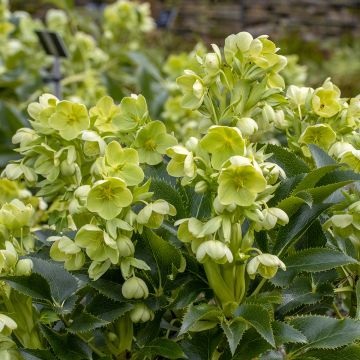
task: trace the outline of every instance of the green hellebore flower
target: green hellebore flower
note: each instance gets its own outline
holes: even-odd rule
[[[254,134],[257,130],[258,132],[258,124],[253,119],[248,117],[245,117],[238,120],[236,125],[239,130],[241,131],[242,135],[246,136],[250,136]]]
[[[278,208],[267,208],[262,211],[263,216],[263,220],[255,224],[255,229],[256,231],[265,230],[269,230],[275,227],[276,224],[284,225],[288,223],[289,221],[288,215],[282,210]]]
[[[144,125],[149,119],[149,115],[147,105],[145,98],[141,95],[136,95],[134,94],[129,97],[124,97],[121,102],[119,106],[119,111],[114,117],[112,121],[113,125],[120,131],[124,132],[128,132],[136,129],[140,126]]]
[[[256,256],[249,261],[247,265],[247,272],[251,279],[255,278],[256,273],[259,273],[262,277],[266,279],[270,279],[274,277],[277,272],[279,267],[285,271],[286,267],[284,263],[276,256],[271,254],[262,254]]]
[[[111,132],[115,132],[116,128],[113,124],[113,120],[119,112],[119,107],[115,105],[113,99],[109,96],[104,96],[97,102],[96,106],[91,108],[89,112],[91,118],[95,117],[94,125],[100,133]]]
[[[8,316],[4,314],[0,314],[0,333],[5,336],[9,336],[13,330],[17,329],[17,325],[15,321],[11,318]]]
[[[53,260],[58,261],[64,262],[64,266],[68,271],[75,270],[79,270],[84,265],[85,261],[85,257],[79,246],[72,240],[65,236],[60,237],[56,236],[52,237],[48,237],[48,241],[54,241],[50,249],[50,255]]]
[[[194,110],[198,109],[202,105],[206,91],[206,88],[201,78],[197,74],[190,70],[184,70],[185,75],[181,76],[177,78],[177,82],[183,94],[182,102],[182,106],[187,109]]]
[[[10,241],[5,241],[5,249],[0,250],[0,272],[5,271],[7,272],[15,267],[18,260],[18,255],[13,245]]]
[[[133,323],[137,323],[142,322],[142,323],[153,320],[154,318],[154,314],[153,312],[146,304],[142,303],[137,303],[134,308],[130,311],[130,318]]]
[[[356,173],[360,173],[360,150],[353,149],[353,150],[343,153],[341,157],[341,162],[348,164]]]
[[[234,203],[240,206],[250,206],[255,201],[257,194],[265,190],[266,186],[266,181],[260,169],[254,166],[249,159],[239,156],[234,156],[229,159],[229,165],[222,170],[218,179],[219,186],[218,189],[218,197],[221,204],[225,205],[229,205]]]
[[[133,197],[131,192],[126,186],[126,184],[121,178],[111,177],[104,180],[100,180],[96,182],[89,192],[87,198],[87,209],[98,214],[106,220],[112,219],[119,215],[123,208],[128,206],[131,204]]]
[[[313,88],[307,87],[299,87],[294,85],[290,85],[287,90],[286,95],[289,101],[289,103],[292,107],[296,108],[299,106],[304,106],[307,100],[314,92]]]
[[[39,102],[34,102],[29,104],[27,110],[30,116],[35,121],[30,121],[33,128],[38,132],[45,134],[49,134],[54,131],[49,124],[49,118],[55,113],[56,106],[59,101],[56,97],[50,94],[44,94],[39,97]]]
[[[1,207],[0,212],[0,223],[10,230],[14,230],[19,229],[25,226],[30,226],[30,221],[34,213],[34,210],[31,204],[26,205],[21,201],[17,199],[13,199],[10,203],[6,203]]]
[[[170,204],[164,200],[160,199],[148,204],[142,209],[140,211],[137,216],[137,222],[150,228],[159,228],[163,221],[165,215],[176,216],[176,210],[174,206]]]
[[[93,261],[89,267],[88,272],[90,278],[95,281],[97,280],[110,268],[111,264],[110,260],[107,260],[103,262]]]
[[[336,134],[328,124],[318,124],[307,127],[301,135],[299,139],[299,143],[312,144],[318,145],[320,147],[327,150],[336,140]]]
[[[203,263],[209,259],[219,264],[231,263],[233,260],[233,256],[230,250],[223,242],[216,240],[209,240],[204,242],[197,248],[196,255],[197,260],[201,263]]]
[[[339,88],[334,85],[328,78],[324,83],[323,86],[315,90],[312,100],[312,108],[315,113],[320,116],[325,118],[329,118],[337,114],[341,110],[340,97],[340,92]]]
[[[55,129],[58,130],[61,137],[69,141],[75,139],[79,135],[82,130],[88,129],[90,122],[89,116],[86,107],[82,104],[75,103],[68,101],[64,100],[59,102],[56,106],[54,114],[49,118],[49,125]]]
[[[165,125],[159,121],[153,121],[142,128],[138,132],[134,144],[138,151],[139,157],[141,163],[146,163],[150,165],[154,165],[159,164],[162,160],[162,155],[166,153],[166,149],[177,144],[176,138],[169,134],[167,134]]]
[[[337,141],[339,142],[335,142],[330,148],[328,152],[330,156],[333,156],[337,158],[341,158],[343,154],[347,153],[345,152],[350,152],[353,150],[355,150],[353,146],[349,143],[342,141]]]
[[[219,73],[221,65],[221,54],[219,48],[215,45],[213,43],[213,47],[216,52],[212,53],[207,53],[205,56],[204,60],[203,65],[207,73],[211,76],[215,76]]]
[[[196,165],[194,161],[194,157],[192,152],[187,149],[183,146],[179,145],[176,145],[166,150],[166,154],[171,158],[167,166],[167,171],[171,176],[176,177],[181,177],[186,176],[190,178],[194,177],[196,172]]]
[[[253,38],[251,34],[247,32],[240,32],[237,34],[233,34],[229,36],[225,39],[224,52],[225,57],[226,61],[229,65],[232,65],[237,52],[239,51],[242,53],[247,52],[250,48]]]
[[[134,245],[130,238],[124,235],[122,235],[120,234],[116,240],[118,249],[119,249],[119,256],[122,257],[129,257],[133,255],[135,251]]]
[[[82,132],[82,134],[81,138],[84,142],[83,149],[85,155],[91,157],[99,156],[103,154],[106,144],[102,137],[98,134],[95,132],[86,130]]]
[[[33,263],[31,259],[20,259],[17,263],[16,265],[15,272],[17,276],[29,276],[32,272],[33,267]]]
[[[86,249],[86,253],[92,261],[100,262],[110,260],[112,264],[117,264],[119,260],[119,250],[116,241],[113,239],[105,232],[98,227],[91,224],[87,224],[82,227],[77,233],[75,237],[75,245]]]
[[[123,149],[117,141],[113,141],[108,144],[105,150],[105,168],[106,176],[118,177],[122,179],[126,182],[127,186],[132,186],[137,185],[142,182],[144,178],[144,174],[142,170],[139,166],[139,159],[137,151],[135,149],[127,148]]]
[[[211,161],[212,166],[217,170],[221,169],[222,165],[231,157],[235,155],[244,155],[245,151],[245,143],[243,138],[239,129],[235,127],[219,126],[212,126],[207,133],[200,142],[202,148],[211,154],[212,154]]]
[[[140,278],[134,276],[126,280],[122,286],[122,295],[127,299],[139,299],[143,298],[145,299],[149,296],[149,291],[147,286],[145,282]]]

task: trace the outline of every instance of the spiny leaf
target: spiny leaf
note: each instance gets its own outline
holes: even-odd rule
[[[49,285],[45,279],[41,275],[34,273],[30,274],[32,275],[26,276],[15,276],[1,277],[2,280],[6,281],[7,284],[17,291],[23,294],[31,297],[38,300],[42,300],[52,302],[52,299]]]
[[[317,168],[320,168],[328,165],[332,165],[336,164],[336,161],[332,158],[323,150],[319,147],[313,144],[309,144],[308,146],[309,148]]]
[[[54,357],[50,350],[30,349],[19,349],[20,352],[24,360],[52,360],[55,358]]]
[[[231,323],[223,322],[221,323],[221,327],[223,330],[226,336],[232,355],[234,355],[234,354],[239,343],[244,333],[247,329],[247,327],[246,322],[245,322],[240,319],[234,319]]]
[[[250,296],[246,298],[246,303],[251,304],[280,304],[282,301],[282,295],[280,291],[276,290],[269,292],[262,292],[256,295]]]
[[[40,328],[43,335],[50,345],[55,354],[57,359],[64,360],[83,360],[89,358],[85,352],[83,348],[85,344],[72,334],[65,334],[61,335],[58,333],[45,326],[41,325]]]
[[[266,146],[266,153],[272,153],[270,160],[280,166],[284,170],[286,174],[290,177],[300,174],[309,172],[309,167],[304,162],[288,149],[276,145],[268,144]]]
[[[309,344],[304,346],[308,349],[335,349],[349,344],[360,338],[360,323],[359,321],[348,318],[340,320],[338,319],[328,317],[313,315],[297,317],[289,319],[290,326],[291,325],[303,333],[306,337]]]
[[[271,320],[269,312],[263,307],[259,305],[251,304],[244,304],[239,306],[237,310],[235,311],[235,315],[240,317],[246,321],[250,325],[270,344],[275,347],[275,342],[271,326]]]
[[[33,257],[29,257],[33,263],[33,273],[39,274],[46,279],[50,287],[51,294],[53,298],[57,303],[61,305],[64,301],[76,292],[78,288],[78,282],[76,278],[67,271],[66,271],[62,265],[51,261],[44,260],[40,258]]]
[[[186,357],[184,353],[179,344],[169,339],[163,338],[157,338],[152,341],[142,348],[141,351],[144,355],[159,356],[163,357],[167,359],[181,359]]]
[[[312,197],[309,193],[305,192],[302,192],[295,196],[291,196],[283,200],[277,204],[277,207],[285,211],[289,218],[293,216],[296,212],[302,205],[306,205],[311,208],[313,203],[313,201]]]
[[[353,360],[360,359],[360,345],[356,344],[358,345],[350,345],[345,347],[341,349],[337,349],[336,351],[332,350],[311,350],[306,353],[309,354],[307,355],[316,357],[317,359],[336,360]]]
[[[105,325],[109,324],[109,321],[105,321],[95,316],[84,311],[81,312],[81,313],[72,319],[73,321],[69,327],[68,326],[68,331],[72,333],[86,332],[91,331],[97,328],[105,326]]]
[[[88,285],[95,289],[101,294],[112,300],[117,301],[123,301],[125,300],[123,296],[122,295],[122,285],[109,280],[100,278],[99,280],[89,282]]]
[[[187,306],[191,303],[198,297],[200,293],[207,289],[207,288],[204,283],[201,282],[197,280],[196,280],[185,283],[180,289],[170,306],[174,309],[181,309]]]
[[[192,329],[190,328],[195,325],[199,321],[204,319],[208,320],[211,319],[215,321],[221,314],[221,313],[217,306],[206,304],[195,305],[191,305],[185,315],[183,321],[179,334],[180,335],[187,332]]]
[[[307,341],[306,337],[298,330],[286,323],[278,321],[274,321],[272,324],[275,339],[276,345],[277,346],[279,346],[288,343],[306,343]]]
[[[280,184],[276,190],[274,194],[274,196],[269,202],[269,206],[277,206],[278,203],[288,197],[293,191],[296,186],[305,176],[305,174],[298,174],[298,175],[284,179],[280,182]]]
[[[125,302],[117,302],[110,299],[102,295],[96,295],[92,300],[86,307],[87,312],[88,312],[100,319],[106,321],[111,322],[117,319],[133,308],[133,304]]]
[[[288,224],[280,229],[274,246],[274,252],[279,255],[283,253],[289,246],[294,244],[306,231],[311,225],[318,217],[321,213],[331,206],[331,204],[318,204],[310,208],[306,205],[301,206],[299,210],[296,213],[290,220]]]

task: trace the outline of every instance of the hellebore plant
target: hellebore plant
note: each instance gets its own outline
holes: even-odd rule
[[[13,359],[198,359],[203,360],[254,359],[319,360],[331,358],[360,358],[360,316],[360,268],[359,119],[359,98],[343,99],[339,90],[328,78],[318,90],[290,85],[286,88],[281,72],[288,62],[266,35],[256,38],[243,32],[226,37],[224,49],[212,44],[212,53],[200,48],[195,57],[196,63],[184,54],[169,58],[164,70],[170,75],[190,65],[178,78],[173,97],[166,104],[162,116],[171,116],[171,108],[181,108],[180,112],[164,122],[152,119],[144,95],[123,97],[118,105],[109,95],[99,98],[93,107],[45,94],[28,106],[31,128],[20,130],[12,137],[19,157],[5,166],[0,181],[0,273],[1,277],[0,356]],[[120,1],[106,9],[108,40],[123,36],[117,20],[127,13],[131,25],[147,16],[146,7],[134,18],[131,3]],[[186,119],[194,123],[180,131]],[[152,25],[144,21],[141,29],[146,30]],[[172,124],[170,133],[165,124]]]

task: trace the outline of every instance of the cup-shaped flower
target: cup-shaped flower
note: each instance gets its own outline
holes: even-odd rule
[[[197,74],[190,70],[185,70],[184,75],[177,78],[177,82],[183,94],[182,102],[182,106],[187,109],[194,110],[198,109],[202,105],[206,91],[206,88],[201,78]]]
[[[233,260],[233,256],[231,250],[223,242],[216,240],[207,240],[209,241],[202,242],[198,248],[197,247],[196,256],[197,260],[201,263],[203,263],[209,260],[213,261],[219,264],[231,263]]]
[[[247,32],[241,32],[237,34],[233,34],[229,36],[225,39],[224,52],[225,57],[226,61],[229,65],[233,65],[232,64],[236,55],[238,51],[242,53],[247,52],[250,48],[253,38],[251,34]]]
[[[45,134],[51,134],[54,130],[49,124],[49,119],[54,112],[57,104],[59,100],[54,96],[50,94],[44,94],[39,97],[39,102],[34,102],[29,104],[27,110],[30,116],[35,121],[30,121],[33,128],[38,132]]]
[[[142,209],[140,211],[137,216],[137,222],[150,228],[159,228],[161,225],[165,216],[165,215],[176,216],[176,210],[174,206],[170,204],[164,200],[160,199],[148,204]]]
[[[64,267],[68,270],[78,270],[84,265],[85,261],[85,257],[80,246],[77,245],[74,241],[69,238],[65,236],[59,236],[48,237],[48,241],[54,241],[50,249],[50,255],[53,260],[58,261],[64,262]]]
[[[255,229],[256,231],[265,230],[269,230],[275,227],[277,223],[281,225],[286,225],[289,221],[289,219],[287,215],[284,211],[279,208],[267,208],[262,211],[263,216],[263,220],[256,223],[255,225]]]
[[[355,172],[360,173],[360,150],[353,149],[353,150],[343,153],[341,157],[341,162],[348,164]]]
[[[11,270],[15,267],[18,260],[18,255],[13,245],[10,241],[5,241],[5,249],[0,250],[0,272],[5,271],[7,272]]]
[[[31,259],[20,259],[17,263],[16,265],[15,272],[17,276],[29,276],[32,272],[33,267],[33,263]]]
[[[102,137],[97,133],[93,131],[89,131],[87,130],[82,132],[82,136],[81,137],[84,142],[83,145],[83,150],[86,156],[92,157],[99,156],[103,155],[105,148],[106,144]]]
[[[0,314],[0,331],[1,335],[5,336],[9,336],[13,330],[17,329],[17,325],[15,321],[11,318],[8,316],[4,314]]]
[[[146,284],[142,279],[135,276],[132,277],[126,280],[122,286],[122,295],[127,299],[138,299],[147,298],[149,294],[149,292],[148,288]]]
[[[179,145],[176,145],[166,150],[166,153],[171,159],[167,166],[167,171],[171,176],[176,177],[181,177],[186,176],[190,178],[195,176],[196,169],[196,165],[194,159],[193,153],[183,146]]]
[[[21,201],[17,199],[13,199],[10,203],[6,203],[1,207],[0,212],[0,223],[10,230],[14,230],[19,229],[25,226],[30,226],[30,221],[34,213],[34,210],[31,204],[26,205]]]
[[[245,151],[245,143],[243,138],[239,129],[235,127],[219,126],[212,126],[207,133],[203,138],[200,143],[202,148],[211,154],[212,154],[211,161],[212,166],[217,170],[221,169],[222,166],[230,157],[238,155],[244,155]]]
[[[331,146],[328,152],[330,156],[333,156],[337,158],[341,158],[343,154],[347,153],[345,152],[350,152],[353,150],[355,150],[353,146],[349,143],[344,141],[337,141]]]
[[[119,259],[119,250],[116,241],[110,237],[107,233],[98,227],[94,225],[90,224],[86,224],[78,231],[75,237],[75,245],[82,248],[86,248],[86,253],[90,259],[94,261],[101,262],[106,260],[110,260],[112,264],[117,264]]]
[[[246,136],[250,136],[254,134],[257,130],[258,132],[258,124],[251,118],[247,117],[243,117],[238,120],[236,125],[239,130],[240,130],[242,135]]]
[[[55,129],[58,130],[61,137],[69,141],[75,139],[79,135],[82,130],[88,129],[90,122],[89,116],[86,107],[82,104],[75,103],[68,101],[64,100],[57,103],[54,114],[49,118],[49,125]]]
[[[124,235],[120,234],[116,240],[118,249],[119,249],[119,256],[122,257],[128,257],[133,255],[135,251],[134,245],[130,238]]]
[[[327,124],[318,124],[307,127],[301,135],[299,139],[299,143],[312,144],[318,145],[320,147],[327,150],[336,140],[336,134],[331,127]]]
[[[218,189],[218,198],[221,204],[225,205],[229,205],[234,203],[240,206],[250,206],[255,200],[258,194],[266,189],[266,181],[260,169],[253,165],[249,159],[241,156],[234,156],[229,159],[228,166],[222,170],[218,179],[219,186]]]
[[[154,316],[153,312],[146,304],[142,303],[136,303],[134,307],[130,312],[130,318],[133,323],[146,322],[150,320],[153,320]]]
[[[251,279],[255,278],[256,272],[261,276],[266,279],[270,279],[275,276],[279,268],[285,271],[286,267],[284,263],[276,256],[271,254],[262,254],[256,256],[249,261],[247,265],[247,272]]]
[[[114,117],[112,121],[113,125],[121,132],[128,132],[136,129],[140,126],[145,124],[149,119],[149,115],[147,105],[145,98],[141,95],[136,95],[134,94],[129,97],[124,97],[121,102],[119,106],[119,111]]]
[[[92,107],[89,112],[91,118],[95,118],[94,125],[100,133],[114,132],[116,129],[112,122],[114,118],[119,112],[119,107],[115,105],[113,99],[108,96],[104,96],[97,102],[96,106]]]
[[[294,85],[290,85],[287,90],[286,95],[289,101],[289,103],[292,107],[297,108],[304,105],[309,97],[313,94],[314,90],[312,88],[306,87],[299,87]]]
[[[111,264],[110,260],[107,260],[103,262],[93,261],[90,265],[88,269],[88,273],[90,278],[95,281],[101,277],[109,268],[111,265]]]
[[[165,125],[159,121],[153,121],[146,125],[138,131],[134,144],[138,151],[139,157],[141,163],[146,163],[150,165],[154,165],[159,164],[162,160],[162,156],[168,148],[177,144],[177,141],[175,137],[169,134],[167,134]]]
[[[135,149],[127,148],[123,149],[117,141],[113,141],[108,144],[105,150],[105,167],[104,171],[106,176],[117,177],[122,179],[126,182],[127,186],[132,186],[137,185],[142,182],[144,178],[144,174],[142,170],[139,166],[139,159],[137,151]]]
[[[329,118],[337,114],[341,110],[340,97],[340,92],[339,88],[334,85],[328,78],[324,83],[323,86],[315,90],[312,99],[312,108],[315,113],[320,116],[325,118]]]
[[[97,181],[88,193],[86,206],[90,211],[98,213],[103,219],[109,220],[114,218],[119,215],[123,208],[128,206],[131,204],[133,197],[131,191],[126,186],[126,182],[119,178],[111,177],[104,180]]]

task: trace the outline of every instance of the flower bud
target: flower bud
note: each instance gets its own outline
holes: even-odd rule
[[[206,181],[200,180],[202,181],[197,182],[195,186],[195,192],[201,194],[206,192],[208,188],[208,185]]]
[[[19,276],[27,276],[31,274],[33,267],[33,263],[31,259],[21,259],[17,262],[16,267],[16,275]]]
[[[262,277],[266,279],[270,279],[275,276],[279,267],[285,271],[286,267],[284,263],[276,256],[271,254],[262,254],[256,256],[249,261],[247,265],[247,271],[251,279],[255,278],[256,273],[259,273]]]
[[[315,91],[311,88],[307,87],[299,87],[294,85],[290,85],[288,88],[286,95],[289,100],[290,105],[297,108],[299,106],[305,105],[306,99]]]
[[[131,256],[133,255],[135,251],[133,242],[127,237],[123,235],[119,235],[119,236],[117,239],[117,246],[119,250],[119,256],[122,257],[126,257]]]
[[[69,164],[67,160],[63,160],[60,165],[60,170],[63,176],[72,176],[75,172],[75,168],[74,164]]]
[[[238,120],[236,126],[240,129],[241,133],[245,136],[249,136],[254,134],[258,129],[258,126],[254,119],[247,117],[245,117]]]
[[[136,299],[147,298],[149,293],[148,288],[145,282],[141,279],[135,276],[134,276],[125,281],[122,287],[122,294],[125,298],[130,299]]]
[[[147,307],[144,303],[139,303],[135,305],[135,307],[131,310],[130,314],[130,318],[133,323],[146,322],[150,320],[153,320],[154,316],[154,314],[152,310]]]
[[[219,264],[224,264],[228,262],[231,263],[233,260],[233,256],[230,250],[223,242],[216,240],[210,240],[202,243],[198,248],[196,252],[196,258],[200,263],[204,263],[205,261],[210,259]]]
[[[266,103],[262,110],[262,115],[263,119],[266,124],[272,123],[275,119],[276,115],[275,116],[275,112],[271,106],[267,104]]]
[[[220,61],[221,61],[216,53],[209,53],[205,55],[204,66],[207,72],[211,75],[215,75],[219,72],[220,66]]]

